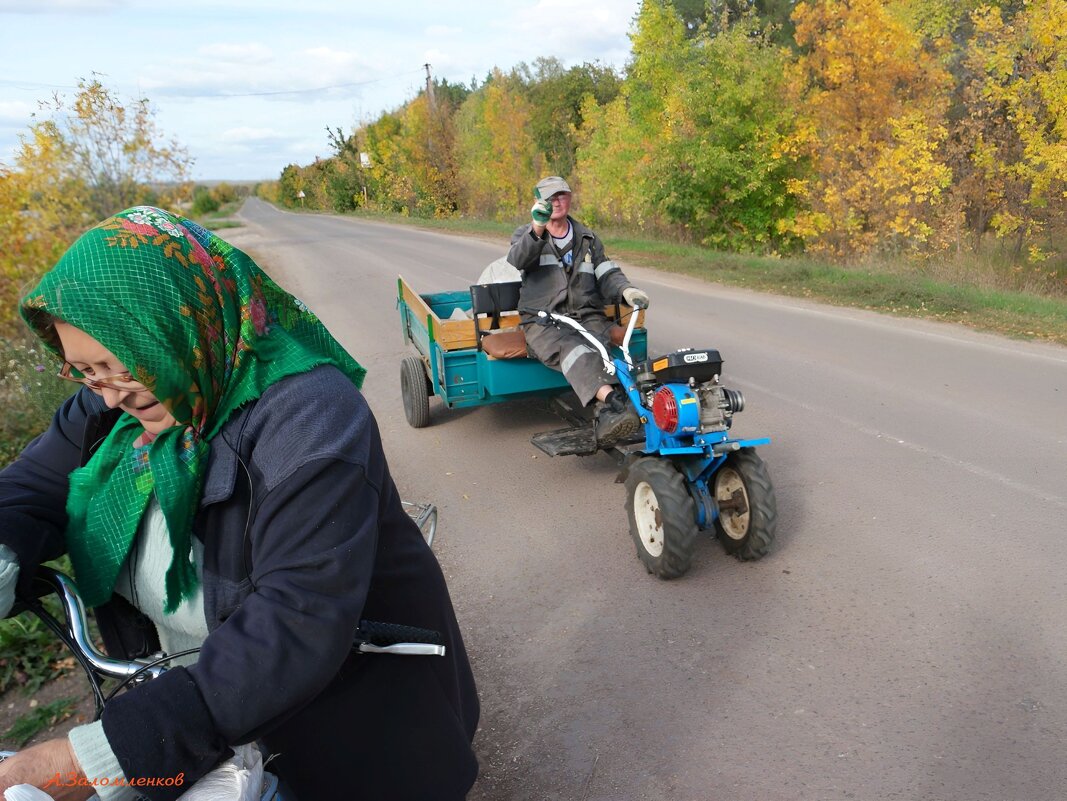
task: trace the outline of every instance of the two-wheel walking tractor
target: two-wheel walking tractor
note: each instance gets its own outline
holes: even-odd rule
[[[647,338],[637,309],[615,308],[616,319],[626,327],[610,352],[572,319],[539,311],[539,324],[573,327],[599,350],[609,373],[614,373],[643,425],[635,439],[605,448],[596,443],[589,410],[580,408],[561,374],[524,355],[521,348],[495,349],[489,346],[502,333],[522,336],[517,324],[518,285],[475,286],[468,292],[418,296],[401,278],[398,284],[398,299],[405,339],[419,352],[401,363],[402,392],[407,420],[414,428],[429,424],[428,396],[439,395],[447,407],[471,406],[536,395],[554,396],[555,408],[573,426],[533,436],[532,443],[549,455],[590,455],[602,450],[612,453],[623,465],[617,481],[625,483],[630,532],[646,570],[665,580],[683,575],[690,568],[699,532],[714,530],[727,552],[742,560],[759,559],[767,553],[776,533],[777,511],[774,490],[767,470],[755,447],[769,443],[770,438],[744,439],[731,437],[732,418],[745,407],[742,392],[725,387],[720,381],[723,361],[717,349],[684,349],[647,359]],[[457,308],[474,319],[444,320]],[[489,297],[489,308],[478,305]]]

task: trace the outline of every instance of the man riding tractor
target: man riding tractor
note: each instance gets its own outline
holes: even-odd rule
[[[561,371],[585,407],[596,401],[594,426],[597,443],[606,448],[635,434],[642,424],[613,375],[608,375],[601,355],[574,329],[535,324],[537,311],[553,312],[576,320],[606,346],[612,345],[611,330],[618,327],[604,315],[605,302],[648,308],[649,296],[632,285],[616,263],[607,258],[601,240],[588,228],[569,215],[572,192],[567,182],[559,176],[548,176],[537,183],[530,222],[514,231],[507,261],[521,273],[520,311],[528,352],[548,367]]]

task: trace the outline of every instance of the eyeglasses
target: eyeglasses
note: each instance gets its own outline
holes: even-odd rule
[[[112,389],[127,392],[139,392],[146,391],[147,387],[143,384],[134,380],[132,375],[128,372],[97,378],[87,376],[68,362],[64,362],[62,368],[56,377],[66,380],[83,384],[93,390]]]

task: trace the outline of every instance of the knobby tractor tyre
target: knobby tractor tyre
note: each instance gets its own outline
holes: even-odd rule
[[[626,505],[632,537],[635,543],[638,557],[649,572],[662,579],[676,578],[687,572],[691,564],[698,532],[694,502],[687,489],[683,477],[668,460],[651,457],[637,459],[630,467],[626,481],[627,499]]]
[[[763,460],[751,449],[742,449],[731,454],[712,478],[711,494],[719,509],[719,515],[715,522],[716,532],[726,551],[741,560],[754,560],[763,557],[768,551],[776,533],[777,509],[773,486]]]
[[[401,388],[404,410],[407,421],[412,427],[417,428],[426,427],[429,423],[429,400],[428,383],[422,361],[419,357],[409,356],[404,358],[401,364]]]

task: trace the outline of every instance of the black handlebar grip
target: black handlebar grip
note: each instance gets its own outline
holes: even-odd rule
[[[434,630],[398,624],[361,620],[355,634],[356,643],[363,642],[380,647],[385,647],[399,643],[422,643],[436,645],[445,645],[444,640],[441,634]]]

